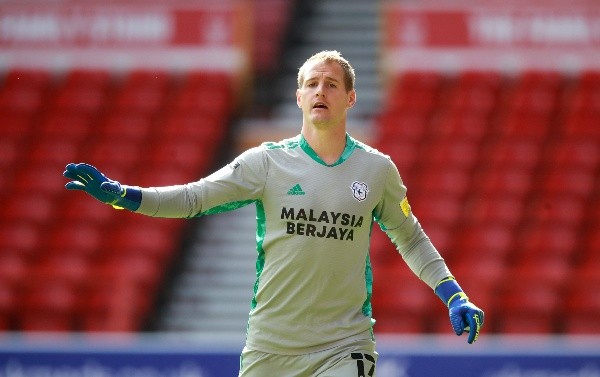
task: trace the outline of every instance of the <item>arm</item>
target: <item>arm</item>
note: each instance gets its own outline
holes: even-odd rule
[[[181,185],[143,188],[125,185],[108,178],[94,167],[86,163],[74,164],[68,164],[63,175],[73,181],[66,183],[66,189],[84,191],[101,202],[112,205],[116,208],[125,208],[134,212],[150,216],[170,218],[187,218],[234,209],[242,206],[258,199],[262,193],[266,172],[266,167],[262,153],[259,148],[254,148],[239,156],[234,163],[228,164],[218,171],[199,181]]]
[[[381,204],[376,208],[377,219],[381,227],[390,238],[407,264],[416,275],[433,289],[436,294],[444,303],[448,307],[451,324],[456,334],[461,335],[465,330],[469,331],[468,343],[473,343],[477,338],[484,320],[484,312],[471,303],[448,269],[443,259],[426,235],[411,209],[406,196],[406,189],[393,162],[385,184],[384,197]]]

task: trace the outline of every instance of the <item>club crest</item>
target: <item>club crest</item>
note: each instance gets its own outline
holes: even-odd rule
[[[352,189],[353,195],[356,200],[360,202],[365,200],[369,191],[368,188],[367,184],[363,182],[360,182],[354,181],[350,187]]]

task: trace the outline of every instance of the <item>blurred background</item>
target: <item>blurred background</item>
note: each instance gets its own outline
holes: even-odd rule
[[[554,1],[246,0],[196,1],[0,0],[0,331],[0,376],[28,376],[46,367],[58,376],[100,375],[231,376],[237,372],[255,276],[254,208],[192,220],[154,219],[115,210],[79,193],[64,190],[63,166],[72,161],[87,161],[123,184],[159,186],[192,182],[218,169],[246,148],[299,133],[301,119],[295,101],[296,71],[311,54],[328,48],[340,51],[356,69],[358,103],[349,113],[350,134],[392,156],[406,184],[412,209],[469,296],[486,314],[486,325],[477,346],[466,348],[451,333],[446,310],[434,294],[409,271],[383,232],[374,228],[371,255],[375,278],[373,299],[376,334],[381,341],[379,374],[383,377],[452,374],[431,360],[467,360],[473,376],[522,376],[559,369],[600,376],[600,4],[595,0]]]

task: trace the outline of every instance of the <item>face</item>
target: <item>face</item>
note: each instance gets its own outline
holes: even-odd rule
[[[329,127],[336,125],[345,125],[346,111],[356,103],[356,95],[355,90],[347,91],[344,82],[344,72],[341,66],[334,62],[315,62],[306,67],[302,86],[296,91],[297,103],[303,113],[303,120],[305,124],[311,124],[318,128]]]

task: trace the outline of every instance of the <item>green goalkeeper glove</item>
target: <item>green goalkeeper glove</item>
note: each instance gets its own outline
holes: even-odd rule
[[[453,277],[449,277],[441,281],[436,287],[435,292],[438,297],[445,303],[449,310],[449,315],[451,324],[454,331],[458,336],[462,335],[464,331],[469,331],[467,342],[471,344],[476,341],[484,322],[484,312],[476,306],[470,302],[466,295]]]
[[[68,183],[64,186],[70,190],[82,190],[101,202],[112,205],[115,209],[127,209],[131,211],[137,210],[141,203],[142,193],[140,187],[122,185],[118,182],[108,178],[92,165],[81,163],[69,163],[63,175],[67,178],[74,180]]]

